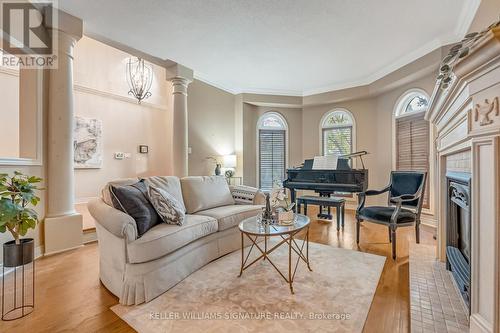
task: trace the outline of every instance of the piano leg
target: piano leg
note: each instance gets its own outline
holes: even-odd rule
[[[291,203],[296,203],[296,191],[295,189],[290,189]],[[297,208],[296,210],[297,204],[295,204],[293,208],[292,207],[293,212],[296,212],[297,214]],[[299,211],[298,213],[300,213],[300,208]]]

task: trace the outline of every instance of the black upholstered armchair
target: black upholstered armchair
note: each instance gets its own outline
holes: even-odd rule
[[[427,172],[401,171],[392,171],[390,184],[385,188],[381,190],[369,190],[358,195],[359,204],[356,213],[356,241],[359,244],[361,222],[366,221],[380,224],[387,225],[389,230],[389,239],[392,244],[392,258],[396,259],[396,228],[403,226],[411,226],[415,224],[416,232],[416,242],[419,243],[420,239],[420,217],[423,203],[426,179],[427,177]],[[388,191],[388,206],[373,206],[365,207],[366,196],[380,195]]]

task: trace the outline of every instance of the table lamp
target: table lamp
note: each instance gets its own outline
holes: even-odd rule
[[[236,168],[237,164],[237,156],[235,155],[224,155],[223,158],[223,166],[226,170],[225,175],[229,178],[233,176],[234,176],[234,169]]]

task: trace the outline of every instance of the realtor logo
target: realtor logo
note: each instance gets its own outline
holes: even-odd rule
[[[1,65],[6,66],[37,67],[47,67],[54,68],[56,57],[54,53],[56,37],[54,33],[50,33],[43,23],[50,21],[53,27],[55,16],[52,1],[41,2],[13,0],[0,1],[1,15],[2,43],[1,47],[2,53]]]

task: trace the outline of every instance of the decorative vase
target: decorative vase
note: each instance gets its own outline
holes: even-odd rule
[[[221,164],[217,163],[216,166],[215,171],[215,175],[221,175]]]
[[[18,319],[31,313],[34,308],[34,292],[35,294],[34,283],[35,266],[34,257],[34,240],[30,238],[20,239],[20,244],[16,244],[14,240],[3,244],[2,290],[2,315],[1,320],[8,321]],[[27,273],[29,264],[31,264],[32,276],[30,280]],[[17,276],[21,274],[21,279]]]
[[[290,210],[291,211],[280,210],[282,211],[277,211],[277,218],[278,224],[283,225],[292,225],[294,221],[295,216],[294,212]]]

